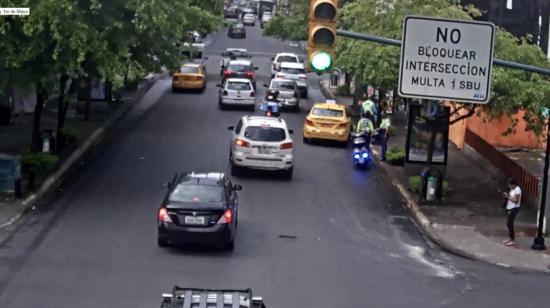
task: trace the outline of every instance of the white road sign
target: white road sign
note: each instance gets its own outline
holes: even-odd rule
[[[472,103],[487,103],[490,95],[491,75],[495,29],[494,24],[485,22],[439,19],[413,16],[407,16],[404,20],[403,36],[399,80],[399,96],[458,101]]]

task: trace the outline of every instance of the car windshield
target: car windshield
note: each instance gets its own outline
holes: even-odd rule
[[[247,52],[234,50],[228,52],[228,56],[238,58],[247,58],[248,56]]]
[[[187,182],[177,185],[176,187],[170,195],[168,200],[171,202],[191,202],[212,203],[221,202],[222,200],[223,192],[221,187],[216,185],[206,185],[202,184],[200,185],[196,182]]]
[[[183,66],[181,69],[181,73],[186,73],[197,74],[199,73],[199,69],[198,67],[188,66]]]
[[[188,59],[202,59],[202,51],[198,50],[193,51],[193,52],[190,50],[186,50],[182,51],[182,56]]]
[[[312,110],[312,114],[315,115],[319,116],[338,117],[343,117],[344,113],[342,110],[338,110],[322,108],[315,108]]]
[[[237,72],[246,72],[250,70],[250,66],[238,64],[231,64],[230,66],[229,64],[228,70],[234,71]]]
[[[253,141],[278,142],[284,140],[286,136],[284,129],[267,126],[250,126],[245,129],[244,136],[249,139]]]
[[[251,90],[250,83],[240,82],[228,82],[226,89],[231,90],[242,91]]]
[[[279,56],[276,60],[277,63],[286,62],[296,63],[298,62],[296,58],[297,57],[291,56]]]
[[[271,88],[285,90],[294,90],[294,83],[289,81],[273,81],[272,86]]]
[[[301,68],[281,68],[280,72],[282,73],[291,74],[305,74],[305,70]]]

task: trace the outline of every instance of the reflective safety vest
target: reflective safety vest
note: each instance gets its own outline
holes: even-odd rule
[[[374,131],[374,127],[372,122],[370,119],[366,118],[362,118],[358,121],[356,131],[358,133],[372,132],[371,133]]]
[[[376,105],[374,102],[369,99],[367,99],[362,105],[362,112],[364,113],[368,111],[373,115],[375,115],[377,114],[377,110]]]
[[[380,124],[379,128],[386,129],[387,131],[391,125],[390,119],[389,118],[385,118],[384,120],[383,118]]]

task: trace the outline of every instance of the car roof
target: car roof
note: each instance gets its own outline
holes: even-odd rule
[[[237,60],[231,60],[229,63],[229,65],[233,64],[240,65],[251,65],[251,61],[250,60],[246,60],[241,59]]]
[[[247,126],[259,126],[263,124],[267,124],[272,127],[283,128],[287,129],[286,123],[284,120],[278,117],[256,116],[244,116],[243,119]]]
[[[226,51],[229,52],[233,51],[244,52],[248,52],[247,49],[241,48],[226,48]]]
[[[226,82],[238,82],[247,83],[251,83],[250,79],[244,78],[230,78],[226,79]]]
[[[277,52],[276,57],[283,56],[293,56],[298,58],[297,54],[293,53],[281,52],[282,53],[278,53]]]
[[[200,63],[192,62],[187,62],[183,64],[182,67],[184,66],[193,67],[199,67],[203,64]]]
[[[291,82],[295,83],[295,80],[286,78],[274,78],[270,81],[274,82],[272,81],[281,82]]]
[[[225,177],[225,174],[221,172],[183,172],[180,176],[178,183],[192,182],[196,182],[198,184],[221,184],[221,180]]]
[[[282,67],[280,68],[291,68],[304,69],[304,67],[303,63],[299,63],[285,62],[281,62],[280,66]]]
[[[337,103],[315,103],[312,108],[330,109],[333,110],[345,110],[345,105]]]

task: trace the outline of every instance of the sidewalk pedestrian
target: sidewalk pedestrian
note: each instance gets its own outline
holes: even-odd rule
[[[503,194],[506,199],[506,203],[505,207],[507,215],[507,226],[509,235],[509,239],[503,241],[503,245],[510,246],[516,245],[515,240],[514,221],[519,211],[521,202],[521,196],[522,192],[520,187],[515,179],[512,178],[508,180],[508,184],[509,192]]]

